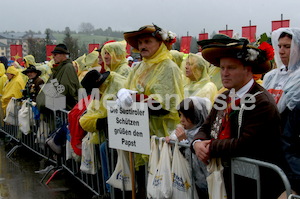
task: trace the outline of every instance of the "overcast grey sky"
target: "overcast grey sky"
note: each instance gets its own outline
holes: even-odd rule
[[[198,34],[204,31],[210,34],[214,31],[224,30],[228,25],[228,29],[232,29],[241,36],[241,27],[249,25],[251,19],[251,25],[257,25],[257,36],[265,32],[269,35],[271,31],[271,21],[280,20],[283,13],[283,19],[290,19],[290,27],[300,27],[300,0],[87,0],[1,0],[1,14],[2,18],[0,28],[0,33],[7,30],[22,31],[32,30],[44,32],[47,27],[53,30],[63,30],[68,26],[72,30],[78,31],[79,25],[83,22],[89,22],[96,28],[100,28],[105,29],[110,26],[113,30],[128,31],[135,30],[144,25],[153,23],[165,29],[171,30],[180,36],[185,36],[189,31],[189,35],[198,37]]]

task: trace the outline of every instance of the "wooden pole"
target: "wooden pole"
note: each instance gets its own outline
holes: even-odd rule
[[[136,198],[135,183],[134,167],[133,154],[132,152],[129,152],[130,169],[131,177],[132,181],[131,179],[132,191],[132,199],[135,199]]]

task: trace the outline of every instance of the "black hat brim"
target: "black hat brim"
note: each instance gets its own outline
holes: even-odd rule
[[[23,74],[27,75],[28,72],[33,72],[37,73],[37,76],[40,76],[42,72],[39,70],[25,69],[27,70],[22,71]]]
[[[237,58],[237,54],[242,50],[243,45],[236,43],[232,45],[228,44],[228,45],[215,44],[209,45],[204,46],[202,53],[203,58],[212,64],[216,66],[220,67],[220,59],[226,57],[228,57]],[[272,66],[270,61],[265,61],[260,63],[254,62],[247,62],[248,65],[252,67],[252,72],[255,74],[263,74],[271,70]],[[248,47],[250,48],[254,48],[256,47],[250,46]]]

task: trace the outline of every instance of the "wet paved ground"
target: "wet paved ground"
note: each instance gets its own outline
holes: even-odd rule
[[[67,172],[63,172],[58,175],[56,175],[48,185],[48,186],[40,182],[44,174],[38,174],[34,172],[44,168],[44,165],[40,164],[44,161],[40,157],[24,147],[17,149],[17,151],[12,154],[10,158],[5,157],[7,153],[13,146],[4,141],[0,133],[0,199],[89,199],[93,197],[93,193],[86,188]]]

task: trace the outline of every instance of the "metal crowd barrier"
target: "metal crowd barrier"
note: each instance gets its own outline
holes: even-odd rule
[[[1,126],[0,131],[6,135],[11,141],[13,140],[17,143],[7,154],[8,157],[16,151],[19,147],[25,147],[54,164],[56,165],[50,170],[42,177],[41,182],[47,179],[46,184],[50,183],[50,182],[55,176],[58,172],[63,170],[67,171],[71,174],[85,186],[90,190],[97,196],[103,195],[103,190],[101,185],[104,184],[101,175],[100,165],[96,165],[96,169],[99,168],[96,174],[86,174],[80,170],[80,162],[76,161],[73,159],[66,159],[66,154],[65,150],[61,150],[63,151],[61,155],[53,156],[54,154],[49,147],[45,147],[45,141],[50,133],[51,133],[56,129],[63,123],[67,123],[68,117],[68,112],[64,110],[60,110],[54,111],[48,110],[48,113],[45,115],[40,114],[40,119],[35,118],[35,116],[32,111],[32,103],[22,101],[25,102],[29,113],[28,122],[30,125],[30,131],[26,134],[20,131],[19,123],[18,118],[18,113],[21,108],[22,104],[21,100],[17,99],[12,99],[15,105],[14,113],[10,115],[14,116],[14,124],[9,124],[4,122]],[[99,162],[99,153],[95,153],[96,159],[96,164]],[[95,152],[99,151],[99,146],[95,144]],[[54,171],[54,173],[49,177],[50,171]]]
[[[235,180],[234,175],[238,175],[242,176],[247,177],[256,181],[257,189],[257,199],[261,199],[261,187],[260,172],[259,168],[261,167],[270,169],[276,172],[280,177],[285,187],[285,190],[288,197],[291,193],[291,187],[289,181],[287,177],[281,168],[274,164],[254,159],[243,157],[237,157],[231,159],[231,169],[232,191],[232,199],[235,199]]]
[[[12,140],[16,141],[17,145],[10,150],[7,154],[9,157],[17,148],[24,146],[38,155],[57,165],[52,169],[55,170],[51,177],[47,180],[46,184],[50,182],[57,172],[63,170],[67,171],[71,174],[85,186],[89,189],[97,196],[101,196],[106,194],[106,184],[104,180],[102,167],[103,163],[100,159],[100,149],[99,145],[95,145],[95,153],[97,173],[94,175],[84,173],[80,169],[80,162],[72,158],[67,160],[65,150],[63,150],[63,154],[59,156],[55,159],[51,157],[52,153],[48,147],[45,147],[45,141],[50,133],[52,132],[63,123],[67,123],[68,119],[68,112],[64,110],[51,111],[46,116],[41,114],[40,119],[37,119],[31,110],[33,105],[30,103],[25,103],[29,111],[29,116],[28,121],[30,125],[30,131],[26,135],[20,131],[18,124],[18,113],[23,103],[17,99],[13,99],[15,106],[14,112],[15,124],[9,124],[5,123],[1,125],[0,131],[8,136]],[[261,161],[243,157],[232,158],[231,165],[232,163],[232,193],[235,193],[234,179],[234,175],[239,175],[249,177],[257,181],[257,190],[258,194],[256,198],[260,199],[260,186],[259,167],[265,167],[273,170],[278,173],[284,183],[287,195],[289,199],[300,198],[300,196],[292,194],[290,184],[284,172],[277,166],[273,164]],[[116,161],[115,149],[108,149],[108,145],[107,143],[106,160],[112,166],[108,166],[108,174],[111,175],[115,167]],[[192,176],[193,171],[193,167],[190,166],[190,176],[192,180],[192,193],[194,192],[195,186],[194,180]],[[110,185],[110,198],[116,198],[115,189]],[[47,178],[50,171],[50,169],[43,177],[41,181],[42,182]],[[145,165],[145,184],[147,181],[147,165]],[[189,148],[189,144],[183,144],[179,143],[180,147]],[[170,140],[170,144],[174,147],[175,142]],[[125,198],[125,190],[122,193],[122,198]],[[192,158],[190,157],[189,162],[192,166]],[[157,141],[160,137],[156,137]],[[110,151],[110,155],[109,157],[108,151]]]

